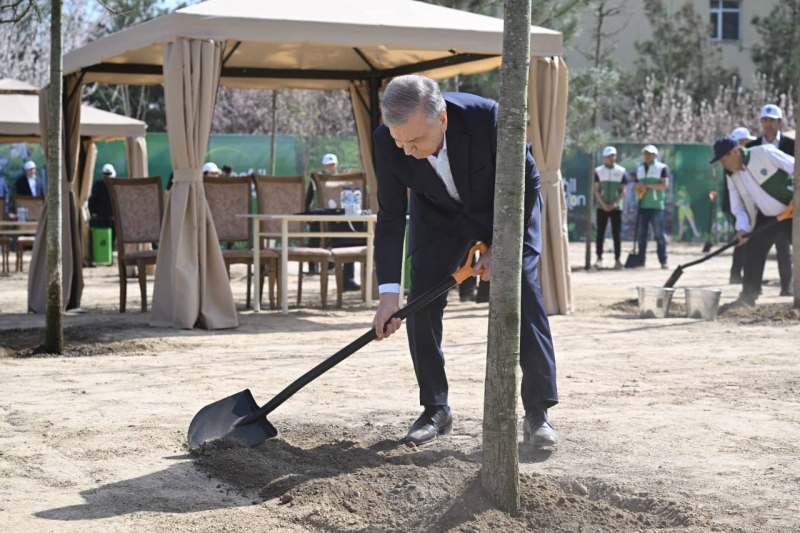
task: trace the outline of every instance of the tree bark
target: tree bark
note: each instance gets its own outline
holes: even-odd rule
[[[513,514],[519,511],[517,420],[516,410],[518,391],[517,380],[520,350],[520,308],[523,226],[527,88],[530,59],[530,30],[531,0],[506,0],[497,140],[497,155],[492,256],[492,280],[490,294],[489,328],[485,388],[483,432],[483,462],[481,477],[483,488],[501,510]]]
[[[794,308],[800,309],[800,215],[796,212],[800,207],[800,168],[795,164],[793,176],[794,182],[794,188],[793,203],[795,211],[792,222],[792,229],[793,233],[792,238],[793,268],[794,297],[793,304]],[[795,124],[800,124],[800,92],[800,83],[798,83],[798,94],[795,106]],[[795,139],[795,154],[800,146],[800,139],[796,134]]]
[[[62,47],[62,0],[52,0],[51,24],[50,83],[48,98],[48,133],[47,144],[48,148],[47,159],[48,172],[47,203],[47,267],[48,271],[47,288],[47,299],[44,349],[48,353],[63,353],[64,347],[63,324],[62,269],[62,252],[61,248],[62,228],[62,114],[63,70]]]

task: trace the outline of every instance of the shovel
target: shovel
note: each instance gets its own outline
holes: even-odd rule
[[[311,382],[377,338],[374,327],[357,339],[297,379],[260,409],[249,389],[245,390],[206,406],[195,415],[188,430],[188,443],[191,448],[195,448],[207,441],[224,438],[229,438],[243,441],[251,447],[279,434],[277,429],[267,420],[266,416]],[[467,257],[466,264],[440,283],[395,313],[392,318],[405,319],[424,307],[456,285],[473,276],[471,260],[477,250],[484,254],[488,249],[485,244],[479,243],[471,248]]]
[[[640,209],[637,209],[635,220],[634,237],[634,243],[633,250],[628,256],[624,265],[626,269],[638,268],[644,266],[645,259],[643,255],[640,255],[637,248],[638,244],[639,221]],[[639,203],[647,191],[643,191],[637,194]],[[646,233],[649,228],[645,228]]]
[[[733,240],[716,250],[699,259],[683,265],[678,266],[664,285],[665,288],[672,288],[682,275],[685,269],[704,262],[739,244],[738,238]],[[783,221],[792,218],[793,214],[793,206],[789,205],[784,211],[773,220],[757,229],[745,235],[744,238],[752,238],[760,234],[766,230]]]

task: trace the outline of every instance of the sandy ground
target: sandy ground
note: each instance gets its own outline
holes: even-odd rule
[[[561,402],[550,414],[563,442],[554,454],[521,449],[522,514],[514,520],[490,509],[474,480],[479,467],[487,306],[459,302],[454,293],[445,316],[445,345],[455,421],[455,434],[419,450],[398,443],[418,413],[416,386],[404,334],[369,346],[306,388],[269,417],[282,435],[253,449],[225,443],[190,454],[184,443],[189,422],[201,406],[249,387],[262,403],[295,378],[366,330],[372,314],[350,294],[342,311],[321,311],[316,280],[304,282],[306,308],[292,310],[287,318],[269,311],[257,315],[241,309],[239,329],[221,332],[160,330],[147,327],[147,314],[119,314],[116,271],[109,267],[86,270],[85,313],[66,317],[69,357],[28,357],[41,338],[42,316],[25,315],[26,275],[0,275],[0,531],[362,531],[770,531],[800,531],[800,350],[800,321],[786,309],[791,299],[778,297],[777,283],[766,284],[761,303],[770,304],[774,320],[752,313],[705,322],[683,318],[639,320],[623,302],[635,296],[636,285],[662,284],[670,274],[655,268],[654,256],[644,271],[573,272],[576,313],[551,319],[557,352]],[[723,301],[733,300],[739,289],[725,284],[730,258],[726,256],[687,270],[679,284],[723,288]],[[699,246],[671,246],[672,265],[699,257]],[[234,269],[234,298],[244,308],[244,270]],[[130,284],[128,309],[138,310],[138,286]],[[583,246],[572,247],[573,264],[583,263]],[[777,280],[777,268],[771,260],[765,277]]]

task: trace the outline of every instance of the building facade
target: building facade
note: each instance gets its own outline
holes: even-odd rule
[[[723,64],[727,68],[736,67],[745,86],[751,86],[756,72],[751,56],[751,47],[760,41],[760,37],[752,23],[753,16],[766,16],[778,0],[663,0],[669,11],[676,11],[686,2],[693,3],[696,11],[709,21],[709,39],[720,44]],[[609,6],[624,5],[623,14],[608,20],[603,32],[620,32],[607,40],[609,44],[615,43],[617,48],[614,54],[621,69],[630,69],[634,68],[638,54],[635,48],[635,42],[647,40],[651,30],[651,26],[645,15],[645,0],[610,0]],[[573,46],[565,53],[567,64],[572,68],[589,67],[589,62],[584,56],[582,52],[594,50],[593,29],[596,24],[594,10],[587,10],[581,16],[581,31]]]

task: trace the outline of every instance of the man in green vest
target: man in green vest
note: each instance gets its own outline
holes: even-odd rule
[[[595,268],[603,268],[603,250],[607,225],[611,220],[612,236],[614,245],[615,263],[615,269],[622,269],[624,265],[620,262],[621,248],[620,236],[621,230],[622,201],[627,181],[625,168],[616,163],[617,152],[615,146],[606,146],[602,153],[604,164],[599,166],[595,170],[594,182],[595,180],[594,195],[597,203],[596,218],[597,222],[596,261]]]
[[[791,204],[793,197],[793,182],[794,158],[769,143],[744,149],[732,137],[722,137],[714,143],[715,156],[710,163],[720,162],[730,174],[726,178],[730,199],[731,211],[736,220],[735,227],[739,246],[747,246],[745,255],[743,289],[737,305],[754,306],[759,295],[765,263],[769,250],[783,234],[791,243],[792,221],[786,220],[767,229],[753,240],[748,240],[745,235],[770,223]]]
[[[652,227],[657,246],[657,255],[662,269],[668,269],[667,256],[667,245],[665,231],[665,208],[666,192],[669,188],[669,170],[667,165],[658,161],[658,149],[651,144],[644,147],[642,151],[644,161],[637,169],[635,191],[640,199],[639,204],[637,235],[642,266],[645,262],[648,231],[648,227]]]

